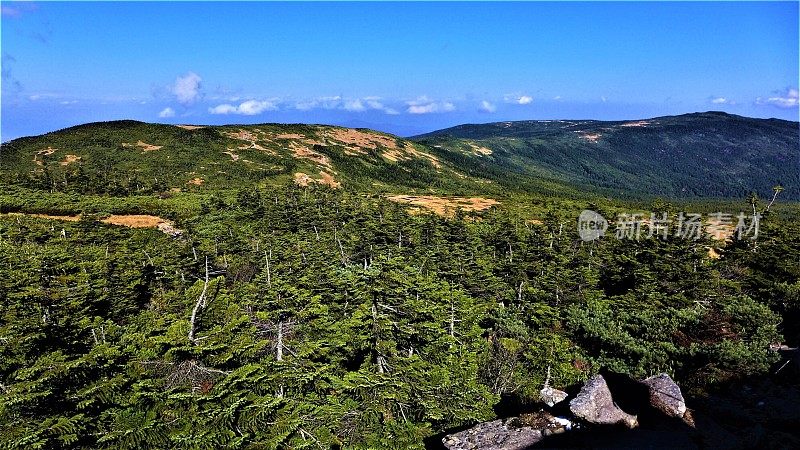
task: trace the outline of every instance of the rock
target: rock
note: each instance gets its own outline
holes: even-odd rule
[[[605,380],[601,375],[597,375],[589,380],[582,388],[577,397],[570,401],[570,410],[576,416],[590,423],[599,424],[623,424],[629,428],[633,428],[637,426],[638,422],[636,417],[626,413],[616,406],[611,395],[611,393]]]
[[[686,412],[687,408],[679,386],[666,374],[662,374],[643,379],[643,383],[649,387],[650,396],[649,397],[651,405],[668,416],[682,418]]]
[[[479,424],[467,430],[445,436],[441,441],[448,450],[523,450],[537,443],[542,440],[543,434],[540,430],[525,426],[517,427],[513,426],[512,419],[506,420],[499,419],[494,421]]]
[[[540,396],[542,401],[549,406],[552,407],[556,404],[566,399],[568,395],[566,392],[556,389],[550,387],[546,387],[540,391]]]

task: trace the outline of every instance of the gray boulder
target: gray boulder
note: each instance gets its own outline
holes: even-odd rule
[[[540,391],[540,397],[542,401],[546,404],[551,407],[560,402],[566,399],[569,396],[566,392],[547,386]]]
[[[589,380],[582,388],[578,395],[574,399],[570,401],[570,410],[576,416],[590,423],[611,425],[612,424],[623,424],[631,429],[639,425],[636,416],[628,414],[621,410],[614,402],[607,384],[605,380],[601,375],[597,375]]]
[[[490,422],[480,423],[467,430],[445,436],[442,440],[445,447],[450,450],[520,450],[525,449],[541,441],[543,437],[542,431],[527,426],[517,427],[513,426],[510,420],[499,419]]]
[[[679,386],[673,381],[669,375],[663,374],[650,377],[642,381],[649,387],[649,397],[651,405],[665,414],[673,417],[682,418],[686,412],[687,408]]]

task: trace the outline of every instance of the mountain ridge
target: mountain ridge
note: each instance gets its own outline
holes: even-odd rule
[[[302,185],[316,183],[371,192],[435,193],[458,195],[498,195],[507,191],[574,194],[584,191],[613,196],[685,198],[741,198],[753,191],[767,197],[775,184],[785,186],[784,199],[800,200],[798,158],[798,123],[779,119],[757,119],[711,111],[636,120],[614,121],[582,120],[531,120],[459,125],[406,139],[375,130],[314,124],[200,125],[154,124],[132,120],[87,123],[3,143],[0,173],[7,182],[29,184],[36,178],[58,179],[65,186],[94,176],[96,188],[124,184],[128,190],[140,190],[143,183],[151,190],[212,189],[256,183],[279,184],[291,180]]]

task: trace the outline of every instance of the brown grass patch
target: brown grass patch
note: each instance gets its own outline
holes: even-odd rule
[[[459,208],[465,211],[484,211],[500,203],[497,200],[478,197],[467,198],[461,197],[413,196],[415,195],[395,195],[386,197],[391,201],[408,204],[431,211],[439,215],[446,216],[452,216],[455,212]]]
[[[380,146],[391,149],[397,149],[398,147],[396,139],[388,136],[376,133],[363,131],[352,129],[341,129],[337,128],[328,130],[327,134],[329,138],[345,144],[354,145],[361,148],[377,149]]]
[[[177,127],[189,130],[195,130],[205,128],[205,126],[187,125],[176,125]]]
[[[296,158],[310,160],[320,165],[330,168],[330,161],[328,157],[311,149],[310,148],[295,141],[293,141],[288,144]]]
[[[82,158],[81,157],[76,155],[69,154],[65,156],[65,160],[60,162],[60,165],[65,166],[78,161]]]
[[[199,177],[195,177],[187,182],[187,184],[190,184],[198,186],[202,185],[204,183],[204,179]]]
[[[166,222],[165,220],[159,217],[150,215],[112,215],[100,221],[107,224],[124,226],[132,228],[156,228],[158,224]]]
[[[410,160],[416,158],[423,158],[429,160],[434,167],[439,168],[441,167],[439,160],[433,155],[417,150],[412,143],[406,142],[402,148],[396,147],[392,149],[384,150],[381,155],[386,159],[393,162],[397,162],[403,160]]]

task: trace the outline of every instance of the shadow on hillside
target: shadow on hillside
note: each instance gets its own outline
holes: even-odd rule
[[[716,385],[707,392],[695,394],[683,393],[689,410],[687,421],[669,417],[649,405],[647,388],[623,375],[604,370],[601,372],[608,384],[617,405],[628,413],[637,415],[640,427],[630,430],[622,427],[589,425],[567,432],[546,437],[532,448],[716,448],[735,449],[754,448],[787,449],[800,448],[800,355],[796,352],[788,355],[767,374]],[[511,417],[544,409],[557,416],[569,416],[568,401],[550,408],[543,404],[524,404],[513,398],[504,398],[495,408],[499,418]],[[468,426],[446,431],[425,441],[427,449],[443,449],[441,440],[444,436],[469,428]],[[566,389],[572,399],[580,389],[580,384]]]

